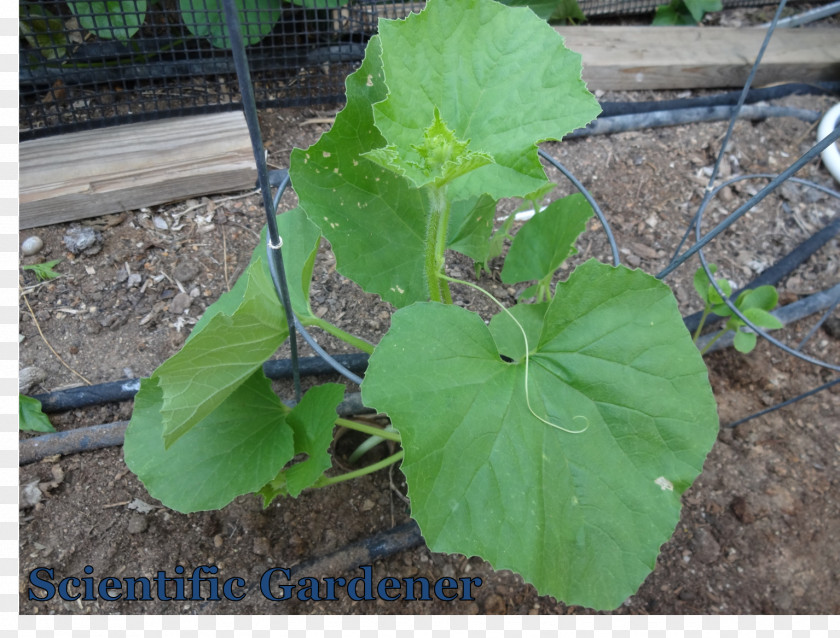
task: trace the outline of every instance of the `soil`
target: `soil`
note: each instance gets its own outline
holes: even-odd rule
[[[409,520],[404,481],[396,469],[276,502],[264,510],[256,496],[240,497],[221,511],[183,515],[160,506],[124,464],[120,447],[43,460],[20,468],[20,486],[37,485],[41,500],[20,510],[20,614],[231,614],[314,613],[559,614],[587,612],[541,595],[511,572],[493,570],[480,558],[437,554],[421,546],[373,563],[374,576],[481,577],[474,601],[387,602],[375,601],[271,602],[254,591],[239,602],[184,602],[28,601],[28,575],[35,567],[52,567],[58,580],[92,566],[94,578],[150,576],[182,566],[216,565],[221,580],[237,576],[254,585],[267,568],[288,566],[320,556]],[[840,614],[840,455],[840,392],[834,388],[731,429],[725,425],[826,382],[833,374],[762,342],[749,356],[727,349],[706,356],[723,428],[698,480],[684,496],[683,516],[647,581],[615,613]],[[21,272],[21,288],[27,292],[20,311],[20,367],[36,366],[44,373],[30,394],[76,385],[147,375],[178,350],[202,311],[236,280],[256,244],[263,213],[256,193],[203,198],[81,222],[98,233],[93,250],[74,256],[62,242],[71,225],[63,224],[21,233],[21,240],[37,233],[46,247],[23,264],[61,258],[59,279],[38,285],[31,272]],[[590,189],[605,211],[626,264],[655,274],[667,264],[698,204],[727,123],[706,123],[544,145]],[[772,196],[712,244],[706,255],[737,288],[840,213],[838,201],[792,184]],[[738,123],[723,169],[728,173],[779,172],[814,142],[809,124],[790,118]],[[313,308],[341,327],[375,342],[387,331],[391,308],[336,273],[334,260],[325,245],[314,270]],[[336,112],[324,107],[265,111],[261,117],[271,163],[285,168],[291,148],[310,146],[329,125],[305,122]],[[840,261],[836,237],[778,287],[784,304],[837,283]],[[61,430],[131,418],[131,401],[53,415],[52,422]],[[765,182],[758,180],[727,189],[709,209],[703,227],[710,228]],[[700,309],[690,284],[696,259],[665,280],[674,288],[683,315]],[[806,352],[829,362],[840,362],[838,334],[828,323],[807,343]],[[577,258],[611,259],[604,234],[595,222],[580,243]],[[479,283],[508,303],[523,286],[502,286],[495,269]],[[814,316],[777,332],[783,342],[797,345],[817,320]],[[643,100],[695,95],[688,92],[599,94],[602,100]],[[827,98],[805,96],[782,99],[779,104],[823,111],[831,105]],[[830,174],[816,161],[799,175],[832,187]],[[337,462],[345,462],[354,440],[345,436],[336,445]],[[466,260],[453,256],[451,267],[467,278],[473,270]],[[325,336],[321,342],[330,352],[351,352],[350,348]],[[483,309],[484,300],[465,293],[455,301]],[[572,192],[559,175],[550,171],[560,194]],[[291,191],[281,201],[281,211],[296,205]],[[382,445],[367,456],[371,462],[388,454]],[[275,385],[280,396],[291,397],[288,383]],[[311,576],[359,576],[359,570]]]

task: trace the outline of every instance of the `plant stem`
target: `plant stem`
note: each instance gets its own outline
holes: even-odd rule
[[[314,487],[323,487],[345,481],[354,479],[369,474],[373,473],[381,469],[398,462],[405,456],[402,450],[376,463],[354,471],[333,477],[322,477],[315,483]]]
[[[694,343],[697,343],[703,327],[708,316],[711,310],[711,306],[708,304],[706,304],[698,324],[698,326],[693,336]]]
[[[342,418],[337,418],[335,424],[352,430],[386,439],[395,442],[401,442],[401,437],[397,432],[389,431]]]
[[[425,189],[429,199],[430,211],[426,237],[425,254],[425,268],[431,300],[451,304],[452,300],[448,283],[439,276],[444,272],[445,260],[445,252],[450,212],[450,204],[446,196],[446,186],[429,185]]]
[[[722,330],[712,339],[706,345],[701,351],[701,356],[706,354],[713,344],[725,334],[730,331],[727,329]]]
[[[335,326],[327,321],[314,316],[308,316],[303,318],[299,318],[302,324],[306,326],[315,326],[320,328],[326,332],[352,346],[370,355],[376,347],[365,340],[348,333]]]

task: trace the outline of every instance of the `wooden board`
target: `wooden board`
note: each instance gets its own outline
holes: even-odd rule
[[[566,38],[567,46],[583,55],[583,77],[590,89],[616,90],[742,87],[764,38],[765,30],[760,28],[694,27],[661,27],[593,26],[555,27]],[[793,81],[802,82],[840,79],[840,31],[836,28],[777,29],[766,52],[754,86]],[[337,23],[360,22],[372,34],[376,28],[376,18],[401,18],[424,7],[423,2],[412,2],[409,6],[381,3],[364,4],[361,12],[354,4],[337,11]]]
[[[256,180],[256,171],[244,116],[240,111],[145,122],[51,137],[20,143],[20,229],[74,220],[155,205],[206,194],[252,189]]]
[[[739,87],[745,82],[765,35],[765,30],[757,28],[691,27],[610,27],[581,26],[577,27],[557,27],[556,31],[565,37],[567,46],[583,56],[583,77],[590,89],[616,90]],[[781,29],[775,31],[763,59],[753,86],[758,86],[782,82],[805,82],[840,78],[840,30],[833,28]]]

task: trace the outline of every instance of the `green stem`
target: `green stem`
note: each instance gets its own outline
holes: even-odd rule
[[[365,340],[348,333],[335,326],[327,321],[314,316],[306,316],[308,317],[299,318],[302,324],[306,326],[316,326],[335,337],[368,354],[371,355],[376,347]]]
[[[395,442],[402,442],[399,433],[363,424],[353,421],[341,418],[337,418],[335,423],[348,429],[375,436]]]
[[[451,304],[452,300],[448,283],[439,276],[444,273],[446,241],[450,214],[450,203],[446,196],[446,186],[438,186],[430,185],[425,189],[429,199],[430,211],[425,246],[425,272],[428,283],[431,300]]]
[[[725,334],[729,332],[729,330],[725,329],[717,333],[717,335],[707,343],[705,347],[701,351],[701,356],[706,354],[713,344]]]
[[[402,450],[376,463],[354,471],[333,477],[322,477],[315,483],[314,487],[323,487],[345,481],[350,480],[373,473],[388,466],[398,462],[405,456]]]
[[[703,327],[707,318],[710,313],[711,309],[710,305],[706,304],[704,307],[703,313],[699,321],[698,326],[693,336],[693,341],[696,343],[701,333]]]

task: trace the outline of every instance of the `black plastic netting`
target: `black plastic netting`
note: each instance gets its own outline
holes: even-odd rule
[[[107,3],[77,0],[19,0],[20,72],[19,123],[21,140],[84,129],[164,117],[233,109],[239,98],[219,0],[113,0]],[[422,8],[424,2],[355,0],[337,8],[338,0],[249,0],[240,18],[247,43],[257,102],[260,107],[312,105],[343,100],[344,80],[362,58],[367,39],[374,33],[378,17],[397,18]],[[659,0],[583,0],[579,4],[587,16],[652,12]],[[768,0],[724,0],[724,7],[768,4]]]

